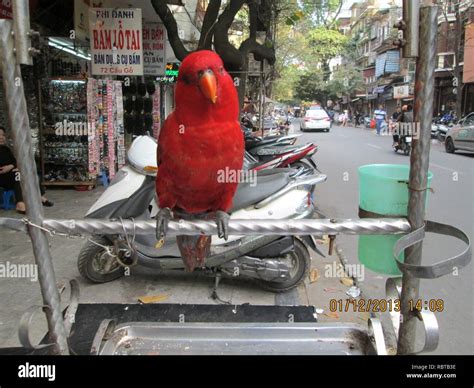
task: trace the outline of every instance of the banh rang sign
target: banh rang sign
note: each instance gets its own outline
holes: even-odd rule
[[[141,9],[133,9],[91,8],[89,15],[92,73],[94,75],[143,75],[143,51],[142,28],[142,13]]]
[[[165,59],[166,29],[162,23],[152,22],[145,22],[143,26],[143,44],[144,66],[144,74],[147,75],[160,76],[165,74],[165,68],[166,64]]]

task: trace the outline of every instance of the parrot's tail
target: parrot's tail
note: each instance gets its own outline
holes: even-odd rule
[[[205,260],[210,252],[211,240],[211,236],[201,235],[196,236],[177,236],[177,242],[185,267],[186,271],[191,272],[197,267],[201,267],[204,266]]]

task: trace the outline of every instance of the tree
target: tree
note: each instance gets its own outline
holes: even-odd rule
[[[345,51],[349,40],[337,30],[336,19],[342,5],[342,0],[311,1],[287,1],[276,19],[277,25],[276,53],[274,98],[278,99],[299,98],[310,101],[316,99],[326,100],[327,92],[327,82],[330,76],[329,61]],[[306,81],[310,82],[312,91],[305,90]]]
[[[327,100],[328,96],[327,88],[327,84],[324,80],[323,72],[320,69],[319,71],[309,72],[306,73],[301,76],[296,84],[295,95],[299,100],[307,102],[319,102],[325,104]]]
[[[317,27],[311,31],[308,38],[309,40],[309,49],[314,61],[320,64],[323,71],[325,80],[328,80],[330,76],[329,61],[334,58],[343,53],[349,41],[348,38],[337,30],[324,27]]]
[[[334,99],[338,99],[345,96],[350,100],[350,95],[356,91],[361,89],[364,85],[364,79],[360,70],[356,68],[352,67],[345,66],[341,67],[334,71],[332,79],[328,83],[327,88],[328,96]]]
[[[227,70],[231,73],[239,74],[238,77],[247,70],[249,53],[252,53],[257,61],[267,60],[272,66],[275,61],[275,51],[273,47],[271,26],[274,10],[273,0],[229,0],[225,4],[220,0],[210,0],[205,13],[197,50],[208,49],[214,49],[221,57]],[[161,19],[167,31],[169,40],[177,59],[182,60],[190,53],[178,35],[178,27],[174,16],[164,0],[151,0],[151,4]],[[248,38],[243,41],[237,49],[229,40],[229,31],[238,13],[244,6],[248,6]],[[242,77],[237,86],[241,106],[245,93],[245,77]],[[257,42],[257,31],[265,31],[266,35],[264,44]]]

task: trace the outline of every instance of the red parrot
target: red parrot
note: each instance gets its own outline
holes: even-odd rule
[[[157,218],[157,239],[163,238],[166,232],[168,222],[173,214],[185,219],[216,217],[219,237],[227,239],[228,213],[232,206],[232,201],[239,182],[222,180],[224,171],[235,171],[235,177],[242,168],[244,152],[244,140],[238,119],[239,111],[238,95],[232,79],[224,68],[221,58],[212,51],[203,50],[189,54],[181,64],[175,91],[175,109],[167,118],[160,132],[157,152],[158,172],[156,182],[156,188],[160,209]],[[187,271],[193,271],[195,267],[202,266],[210,250],[211,236],[177,236],[177,242]]]

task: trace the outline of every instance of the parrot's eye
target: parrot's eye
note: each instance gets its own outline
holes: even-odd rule
[[[187,84],[189,85],[190,84],[190,80],[188,76],[189,75],[183,75],[181,79]]]
[[[204,72],[205,71],[200,70],[199,72],[198,70],[198,76],[199,78],[203,76]]]

